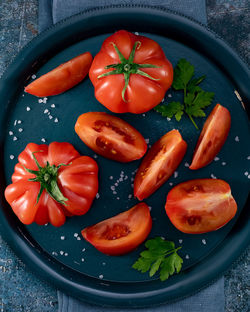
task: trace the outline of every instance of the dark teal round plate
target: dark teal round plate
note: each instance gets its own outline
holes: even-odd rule
[[[194,293],[213,281],[224,272],[248,245],[250,238],[248,191],[250,179],[250,133],[247,113],[236,95],[236,89],[248,110],[250,101],[249,71],[240,58],[218,37],[203,26],[189,19],[166,10],[141,6],[132,7],[109,7],[88,11],[59,23],[41,34],[22,50],[3,76],[0,87],[1,104],[0,108],[1,202],[0,219],[1,233],[16,252],[33,270],[54,284],[54,286],[71,295],[91,303],[114,306],[141,307],[172,301]],[[212,164],[198,171],[192,171],[188,168],[199,133],[185,116],[179,123],[174,120],[169,121],[153,111],[140,115],[124,114],[120,116],[138,129],[148,140],[150,145],[168,131],[177,127],[188,144],[188,151],[175,174],[157,192],[145,201],[152,207],[153,226],[150,237],[161,236],[182,246],[180,253],[184,260],[183,271],[164,282],[133,270],[131,266],[137,258],[143,246],[125,256],[113,257],[103,255],[81,238],[80,232],[83,228],[124,211],[138,202],[132,198],[132,188],[134,173],[141,161],[124,164],[117,163],[96,155],[82,143],[74,131],[74,125],[79,115],[89,111],[108,111],[94,98],[94,89],[89,79],[63,94],[43,100],[22,92],[24,87],[32,79],[32,75],[40,76],[60,64],[87,50],[94,55],[98,52],[104,39],[118,29],[125,29],[145,35],[157,41],[162,47],[169,60],[175,65],[180,58],[185,58],[195,66],[197,76],[206,74],[203,89],[215,92],[214,104],[206,110],[208,115],[214,105],[219,102],[230,110],[232,118],[232,125],[229,136],[219,155]],[[79,152],[96,158],[100,169],[100,184],[99,193],[90,211],[84,216],[70,218],[62,227],[30,225],[25,226],[19,222],[6,202],[3,195],[4,189],[11,180],[11,175],[18,155],[29,142],[48,143],[54,141],[66,141],[72,143]],[[214,177],[226,180],[231,186],[233,195],[238,203],[238,212],[234,219],[218,231],[201,235],[191,235],[183,234],[173,227],[166,215],[164,209],[165,198],[171,187],[187,179]],[[169,89],[164,100],[175,99],[175,93]],[[205,119],[199,119],[198,124],[201,129]]]

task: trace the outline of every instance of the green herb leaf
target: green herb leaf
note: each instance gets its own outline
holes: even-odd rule
[[[149,276],[151,277],[155,275],[159,271],[160,275],[160,279],[163,281],[167,279],[171,275],[175,273],[179,273],[181,269],[183,261],[181,257],[176,252],[182,247],[175,248],[175,242],[167,241],[160,237],[156,237],[156,238],[148,240],[145,244],[145,246],[148,250],[141,252],[139,257],[132,267],[133,268],[143,273],[149,271]]]
[[[194,66],[184,59],[180,59],[176,66],[174,70],[174,80],[172,85],[173,89],[178,90],[183,90],[183,104],[180,102],[173,102],[156,106],[155,110],[160,113],[163,117],[167,117],[171,118],[175,115],[176,120],[179,121],[181,120],[183,114],[186,113],[196,128],[198,129],[193,117],[205,117],[206,115],[203,109],[211,104],[214,96],[214,92],[206,92],[198,85],[205,79],[205,75],[198,78],[193,78],[194,74]]]
[[[172,86],[175,90],[181,90],[185,88],[192,77],[193,77],[194,73],[194,66],[190,64],[187,60],[184,59],[180,59],[177,64],[174,70],[174,78]]]

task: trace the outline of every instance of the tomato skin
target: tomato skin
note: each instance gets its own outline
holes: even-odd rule
[[[97,164],[92,158],[85,156],[80,156],[79,154],[70,143],[62,143],[54,142],[48,145],[38,145],[30,142],[19,156],[12,178],[12,184],[8,185],[5,191],[5,197],[15,213],[22,223],[27,224],[34,222],[41,225],[45,224],[49,222],[55,226],[60,226],[64,224],[67,216],[80,215],[85,214],[90,208],[93,200],[98,190],[98,168]],[[57,183],[62,194],[68,199],[65,205],[56,201],[44,189],[38,203],[36,202],[40,187],[40,182],[29,181],[29,179],[36,177],[35,174],[27,172],[25,168],[31,169],[37,171],[38,168],[33,157],[33,152],[40,166],[44,168],[48,160],[50,165],[58,166],[61,164],[66,164],[58,169],[57,179]]]
[[[231,189],[228,183],[222,180],[216,179],[197,179],[181,183],[176,186],[168,193],[165,208],[167,215],[174,226],[179,230],[185,233],[192,234],[199,234],[217,230],[227,223],[235,216],[237,209],[237,205],[231,193]]]
[[[193,170],[199,169],[207,165],[213,161],[214,157],[218,154],[225,142],[227,138],[230,129],[231,123],[231,117],[230,113],[226,108],[219,104],[217,104],[212,111],[208,117],[204,125],[198,140],[194,153],[192,162],[189,168]]]
[[[130,209],[111,218],[105,220],[95,225],[86,228],[81,231],[83,237],[99,251],[108,255],[121,255],[129,252],[133,250],[145,240],[149,234],[151,230],[152,226],[152,219],[150,215],[150,211],[148,206],[144,203],[139,203]]]
[[[164,184],[174,172],[179,165],[183,158],[186,152],[187,146],[186,142],[183,140],[181,135],[178,130],[171,130],[158,140],[152,147],[148,152],[144,158],[136,174],[134,184],[134,196],[141,200],[145,199],[155,192],[158,188]]]
[[[121,162],[129,162],[141,158],[145,153],[147,149],[147,145],[142,135],[133,127],[121,119],[103,112],[90,112],[80,115],[75,125],[75,131],[83,142],[90,148],[97,153],[107,158]]]
[[[144,36],[138,36],[124,30],[120,30],[106,39],[103,44],[99,53],[95,56],[89,72],[89,76],[95,88],[95,96],[97,100],[111,111],[117,113],[122,113],[129,112],[139,114],[148,111],[161,102],[167,90],[171,86],[173,79],[173,68],[158,43]],[[114,48],[113,42],[127,60],[128,59],[134,45],[138,40],[141,44],[135,49],[134,63],[141,64],[152,64],[158,66],[157,68],[142,68],[141,70],[157,80],[152,80],[146,77],[136,74],[130,74],[129,83],[125,93],[125,102],[122,97],[122,91],[125,85],[124,74],[109,75],[98,79],[99,76],[112,70],[113,69],[104,69],[107,65],[120,63],[120,60]]]
[[[38,78],[25,87],[25,92],[29,93],[38,97],[43,97],[57,95],[64,92],[68,90],[79,83],[85,78],[88,73],[93,59],[91,54],[88,51],[60,65],[54,69]]]

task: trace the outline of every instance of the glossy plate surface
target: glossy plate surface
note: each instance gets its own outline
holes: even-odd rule
[[[247,246],[250,240],[249,211],[248,195],[250,178],[250,133],[247,113],[233,91],[237,90],[241,96],[248,111],[250,98],[249,81],[249,71],[240,58],[219,38],[202,26],[186,18],[169,11],[142,7],[109,7],[80,14],[61,22],[41,34],[22,50],[3,76],[0,87],[1,104],[0,111],[1,191],[0,230],[4,237],[22,259],[35,271],[69,294],[86,301],[105,305],[142,307],[172,301],[191,294],[210,283],[225,271]],[[206,110],[207,115],[218,102],[230,109],[232,119],[232,125],[229,136],[216,161],[201,170],[191,172],[188,168],[199,133],[187,118],[183,117],[179,123],[174,120],[169,121],[153,111],[140,115],[124,114],[119,116],[130,123],[148,139],[150,145],[169,130],[177,127],[188,144],[188,151],[176,173],[158,191],[145,201],[152,208],[153,226],[150,237],[161,236],[183,246],[180,253],[184,259],[182,273],[172,277],[164,283],[131,269],[143,246],[123,257],[111,257],[101,254],[80,237],[81,229],[126,210],[138,202],[131,197],[133,191],[132,186],[134,174],[141,161],[124,164],[117,163],[96,155],[82,143],[74,131],[74,125],[79,115],[88,111],[108,111],[95,99],[93,86],[88,78],[74,88],[63,94],[48,98],[47,103],[40,103],[39,99],[23,92],[23,88],[30,81],[33,74],[38,76],[81,53],[89,51],[94,55],[98,52],[104,39],[118,29],[125,29],[145,35],[157,41],[162,47],[168,59],[175,65],[180,58],[185,58],[195,66],[196,77],[205,74],[206,78],[202,86],[205,90],[215,92],[214,104]],[[3,195],[5,186],[9,183],[17,157],[29,142],[41,143],[48,143],[55,141],[66,141],[72,143],[79,152],[95,158],[100,168],[100,180],[99,197],[95,201],[90,211],[84,216],[71,218],[60,228],[34,225],[24,226],[18,221],[5,201]],[[165,213],[164,207],[166,196],[172,186],[186,180],[207,177],[215,177],[223,179],[229,183],[238,205],[238,211],[236,217],[224,227],[216,232],[200,235],[188,235],[180,232],[172,226]],[[164,101],[177,99],[175,92],[168,90]],[[201,129],[205,119],[196,120]]]

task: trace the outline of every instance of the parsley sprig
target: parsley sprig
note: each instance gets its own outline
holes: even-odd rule
[[[160,237],[156,237],[156,238],[148,240],[145,244],[145,246],[148,250],[141,252],[139,257],[132,267],[133,268],[143,273],[149,271],[149,276],[151,277],[156,274],[158,270],[160,274],[160,280],[163,281],[168,280],[169,276],[175,273],[179,273],[182,267],[183,260],[176,252],[182,247],[175,248],[175,242],[167,241]]]
[[[167,117],[171,118],[175,115],[176,120],[179,121],[181,120],[183,114],[186,113],[196,128],[199,129],[193,118],[194,117],[205,117],[206,115],[203,109],[211,104],[214,96],[214,92],[208,92],[203,90],[199,85],[205,78],[204,75],[198,78],[194,78],[194,66],[184,59],[180,59],[176,66],[174,70],[174,78],[172,86],[173,90],[183,90],[183,103],[179,102],[171,102],[167,104],[162,104],[155,107],[156,111],[162,114],[163,117]]]

